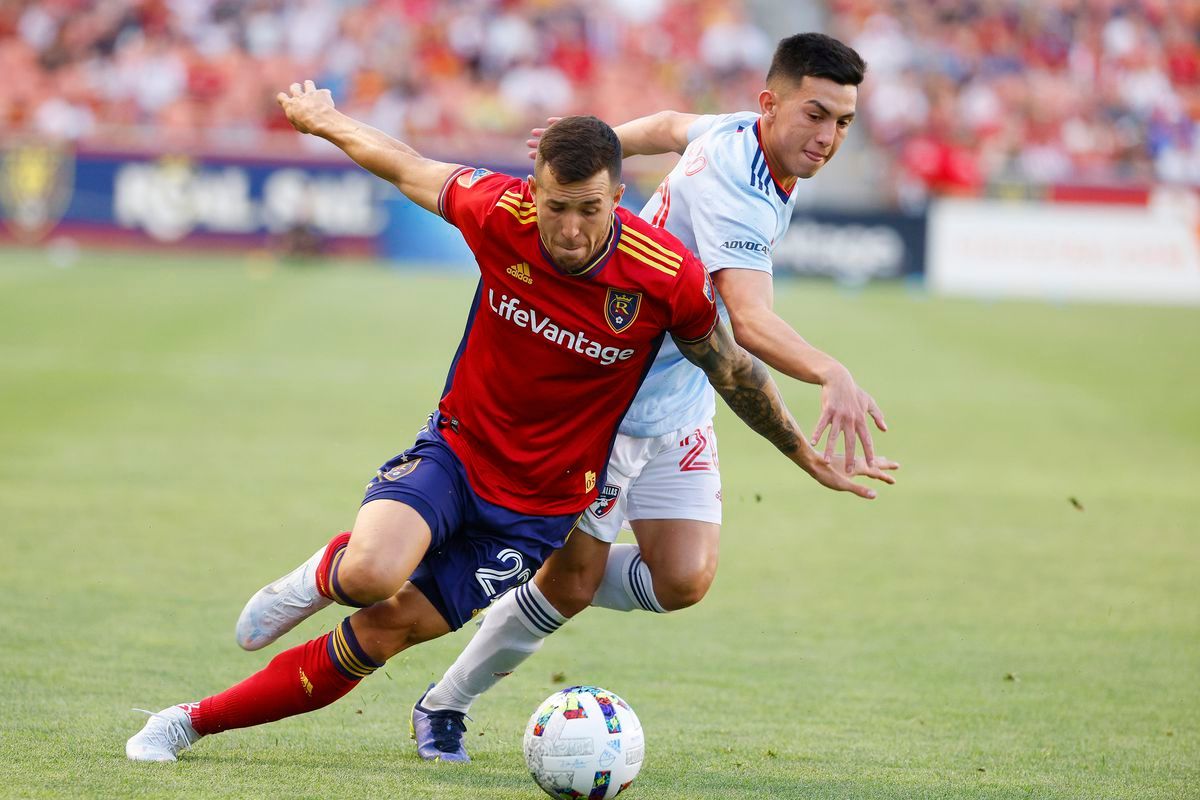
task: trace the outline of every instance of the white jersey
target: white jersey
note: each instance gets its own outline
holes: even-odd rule
[[[772,272],[771,250],[790,225],[796,194],[786,192],[770,172],[761,145],[758,114],[747,112],[699,117],[688,130],[689,143],[681,159],[639,214],[656,226],[665,228],[698,256],[711,273],[726,267]],[[619,428],[621,434],[642,438],[654,437],[708,421],[715,412],[714,393],[703,372],[686,360],[668,336]],[[722,303],[717,302],[722,319],[728,324],[728,315]]]

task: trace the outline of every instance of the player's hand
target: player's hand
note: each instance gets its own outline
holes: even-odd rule
[[[838,439],[841,436],[844,453],[844,473],[853,474],[857,464],[856,445],[861,442],[864,458],[868,466],[873,466],[875,457],[872,440],[867,418],[872,418],[880,431],[887,431],[882,412],[872,397],[855,383],[849,373],[844,371],[823,385],[821,414],[813,430],[811,444],[816,447],[824,433],[829,430],[823,455],[827,463],[832,462]]]
[[[874,464],[868,464],[864,458],[856,459],[852,467],[847,467],[844,453],[835,453],[830,465],[836,470],[855,477],[867,477],[891,485],[896,483],[895,477],[891,474],[900,468],[900,464],[884,456],[876,454],[874,458]]]
[[[874,466],[868,465],[864,459],[857,459],[851,473],[847,472],[846,455],[834,454],[828,461],[814,450],[810,450],[802,466],[817,481],[828,488],[838,491],[847,491],[865,499],[875,499],[876,494],[875,490],[854,481],[853,477],[867,477],[890,485],[895,483],[895,478],[889,473],[899,468],[899,464],[881,456],[876,457]]]
[[[531,160],[536,159],[537,149],[540,138],[545,132],[548,127],[563,118],[560,117],[551,117],[547,119],[547,127],[535,128],[531,130],[531,138],[526,141],[526,145],[530,148],[528,155]]]
[[[283,109],[290,124],[300,133],[318,134],[319,127],[328,112],[335,108],[330,89],[317,89],[312,80],[305,80],[303,84],[294,83],[289,86],[289,93],[281,92],[277,94],[277,101]]]

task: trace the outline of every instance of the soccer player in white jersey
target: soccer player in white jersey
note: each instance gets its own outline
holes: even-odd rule
[[[679,152],[683,156],[640,215],[670,232],[697,254],[712,274],[738,343],[765,362],[793,378],[822,386],[821,414],[812,434],[814,447],[826,430],[825,458],[842,460],[834,452],[837,439],[843,439],[845,470],[852,472],[858,442],[869,465],[892,470],[898,465],[874,454],[867,418],[886,431],[881,411],[839,362],[813,347],[772,310],[772,248],[787,229],[794,209],[796,179],[811,177],[836,154],[855,115],[858,88],[866,66],[855,51],[831,37],[807,32],[785,39],[778,46],[759,99],[760,112],[700,116],[666,111],[616,127],[625,155]],[[704,596],[716,572],[721,514],[720,480],[713,427],[714,396],[701,371],[687,362],[671,342],[667,340],[623,422],[608,467],[606,488],[583,516],[565,546],[550,557],[534,579],[508,593],[491,607],[479,631],[440,681],[420,699],[412,712],[422,734],[418,750],[424,758],[466,762],[462,718],[474,700],[538,649],[544,638],[589,604],[621,610],[671,611],[692,605]],[[612,544],[626,520],[638,544]]]

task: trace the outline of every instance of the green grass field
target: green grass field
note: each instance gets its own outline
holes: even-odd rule
[[[132,711],[201,698],[255,671],[278,649],[245,654],[233,642],[233,624],[245,599],[350,521],[375,466],[406,446],[436,400],[465,317],[474,281],[345,265],[287,268],[256,260],[86,254],[72,267],[51,266],[40,252],[0,251],[0,632],[0,797],[537,798],[519,751],[525,720],[542,698],[566,682],[599,682],[630,700],[646,727],[649,755],[631,798],[1200,798],[1200,379],[1198,310],[947,301],[890,287],[849,294],[818,283],[782,283],[777,306],[811,340],[842,358],[883,406],[893,431],[876,437],[880,451],[904,463],[900,482],[871,503],[819,488],[723,410],[719,426],[727,514],[720,574],[707,600],[666,618],[592,610],[569,625],[529,664],[477,704],[468,740],[475,763],[462,769],[419,762],[407,737],[408,708],[470,637],[469,629],[402,654],[340,703],[313,715],[205,739],[176,765],[128,764],[122,747],[145,719]],[[794,382],[783,389],[802,426],[816,420],[817,392]],[[285,641],[297,644],[341,618],[327,610]]]

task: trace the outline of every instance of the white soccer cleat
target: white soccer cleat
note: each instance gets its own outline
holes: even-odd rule
[[[151,716],[142,730],[127,741],[126,752],[127,758],[133,761],[150,762],[175,762],[178,754],[192,745],[202,736],[192,728],[189,706],[172,706],[157,713],[136,709]]]
[[[331,604],[332,600],[320,594],[317,588],[316,571],[327,547],[323,545],[313,556],[287,575],[262,588],[247,602],[237,621],[236,638],[240,647],[251,651],[260,649],[275,641],[305,619]]]

